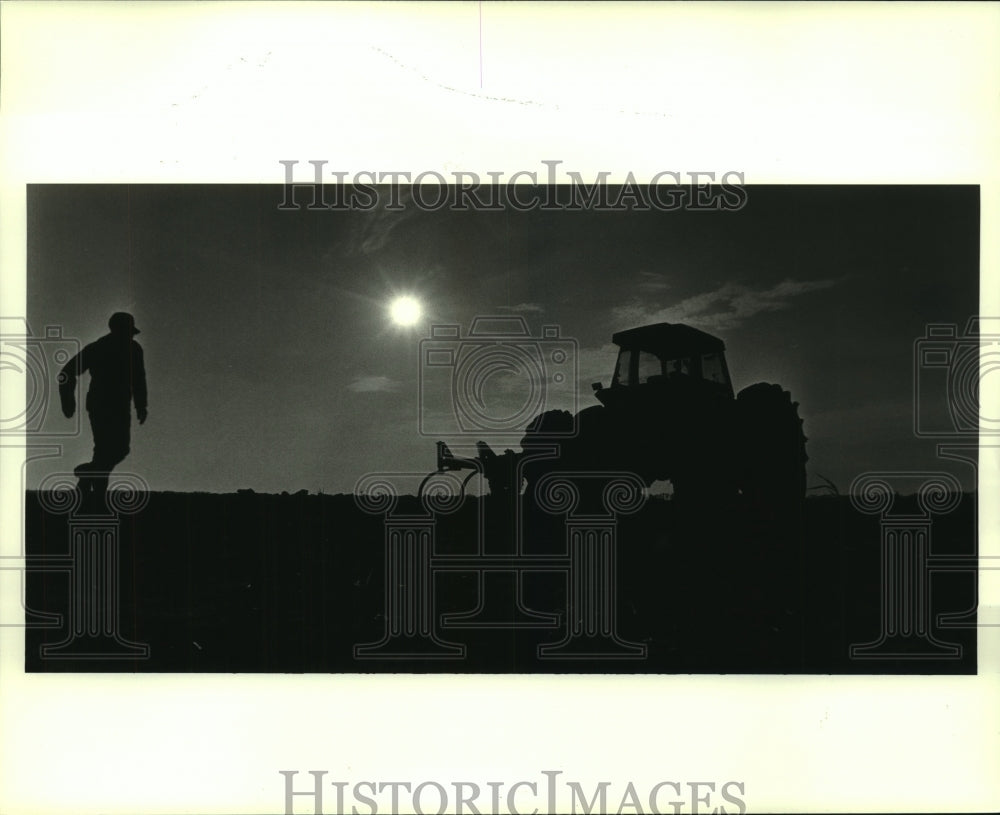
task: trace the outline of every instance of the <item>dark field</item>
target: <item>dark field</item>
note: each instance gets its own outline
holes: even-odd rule
[[[684,510],[666,500],[649,500],[637,514],[617,518],[615,573],[567,569],[566,519],[529,513],[521,560],[512,560],[500,513],[488,500],[469,498],[457,512],[435,519],[433,549],[422,550],[431,560],[406,560],[393,580],[410,586],[395,612],[386,607],[386,519],[360,511],[351,496],[153,493],[142,511],[119,518],[118,609],[106,605],[97,613],[110,636],[72,630],[85,614],[71,596],[70,518],[44,511],[35,492],[26,495],[27,601],[26,671],[194,672],[779,673],[975,673],[975,494],[964,494],[956,510],[930,520],[928,560],[916,580],[895,583],[886,605],[901,608],[902,627],[879,659],[851,657],[850,646],[879,640],[883,602],[880,517],[860,514],[845,496],[809,497],[800,518],[769,521],[744,517],[739,511]],[[577,590],[600,598],[581,635],[562,648],[538,650],[568,639],[569,621],[583,614],[566,595],[575,579]],[[389,646],[355,654],[355,646],[381,641],[393,615],[412,621]],[[420,507],[403,497],[388,525],[398,531]],[[914,497],[897,497],[892,516],[916,516]],[[476,559],[478,513],[485,513],[484,559]],[[131,655],[117,640],[148,645],[148,656]],[[69,640],[69,645],[42,658],[40,648]],[[521,572],[521,607],[515,608],[515,570]],[[480,616],[447,617],[475,610],[482,599]],[[949,653],[933,643],[958,646]],[[961,617],[950,625],[941,615]]]

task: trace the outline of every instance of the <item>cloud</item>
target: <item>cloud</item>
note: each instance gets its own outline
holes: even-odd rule
[[[645,271],[639,272],[639,280],[636,285],[636,288],[643,291],[662,291],[671,287],[671,285],[663,274]]]
[[[599,347],[581,347],[578,351],[578,374],[579,392],[582,397],[590,398],[592,393],[591,382],[601,382],[605,387],[609,386],[614,370],[619,350],[617,345],[609,342]]]
[[[407,187],[397,187],[398,202],[403,208],[387,209],[388,204],[393,202],[394,208],[397,202],[390,200],[388,193],[381,191],[378,205],[373,209],[363,214],[361,222],[350,238],[347,250],[349,254],[371,255],[380,251],[387,245],[392,234],[397,228],[412,217],[416,211],[411,199],[411,193]]]
[[[358,393],[391,392],[398,390],[400,387],[400,383],[388,377],[379,375],[360,376],[347,386],[348,390]]]
[[[499,306],[498,310],[503,311],[520,314],[533,313],[540,313],[544,311],[544,307],[540,303],[527,302],[511,306]]]
[[[713,291],[695,295],[667,307],[660,307],[653,303],[637,300],[613,309],[615,324],[623,328],[661,322],[680,323],[693,323],[704,330],[721,331],[734,329],[752,317],[760,313],[777,311],[786,308],[792,299],[806,293],[831,287],[839,281],[830,279],[806,281],[786,279],[768,289],[753,289],[743,284],[728,283]]]

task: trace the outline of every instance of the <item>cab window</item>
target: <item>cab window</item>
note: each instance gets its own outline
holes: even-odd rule
[[[726,374],[724,365],[721,355],[717,353],[707,354],[702,356],[702,374],[704,379],[708,381],[720,384],[726,384]]]
[[[678,375],[691,375],[691,362],[690,358],[682,358],[667,361],[665,366],[666,370],[666,374],[670,377]]]
[[[612,386],[619,385],[623,386],[631,384],[630,375],[630,369],[632,354],[631,350],[622,349],[619,354],[612,382]]]
[[[638,356],[637,375],[639,384],[647,383],[651,377],[657,377],[663,375],[662,363],[659,357],[649,352],[640,351]]]

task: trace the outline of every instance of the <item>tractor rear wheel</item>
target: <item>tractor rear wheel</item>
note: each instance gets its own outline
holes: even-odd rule
[[[793,402],[789,393],[776,384],[759,383],[742,390],[737,397],[737,442],[739,450],[739,487],[748,508],[755,514],[773,518],[800,510],[806,494],[806,438],[803,433],[797,402]]]

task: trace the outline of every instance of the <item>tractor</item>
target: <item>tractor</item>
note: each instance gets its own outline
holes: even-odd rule
[[[549,472],[593,473],[626,471],[637,474],[648,487],[659,480],[671,482],[674,502],[722,507],[735,501],[771,517],[799,508],[806,494],[806,442],[796,404],[779,384],[757,383],[734,394],[721,339],[684,324],[659,323],[616,332],[611,339],[620,348],[609,387],[595,382],[592,387],[599,404],[586,407],[574,416],[567,411],[549,409],[530,421],[521,440],[522,452],[498,455],[480,441],[476,459],[455,458],[444,443],[438,442],[438,471],[474,467],[487,478],[492,495],[516,495]],[[532,456],[532,450],[555,449],[555,455]]]

